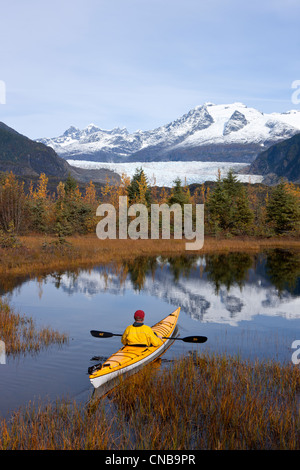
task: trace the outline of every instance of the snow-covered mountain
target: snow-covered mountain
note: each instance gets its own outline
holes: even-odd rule
[[[156,161],[199,161],[252,162],[261,151],[280,141],[287,139],[300,132],[300,111],[294,110],[284,113],[277,113],[265,114],[253,108],[249,108],[240,102],[226,105],[215,105],[210,102],[191,110],[186,114],[170,123],[152,130],[129,133],[126,128],[115,128],[111,130],[104,130],[92,124],[82,130],[72,126],[59,137],[37,139],[41,142],[53,148],[58,155],[68,160],[82,160],[104,162],[133,162]]]

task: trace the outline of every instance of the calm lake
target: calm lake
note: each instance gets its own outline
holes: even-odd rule
[[[118,267],[96,266],[89,270],[79,270],[75,272],[53,273],[38,279],[18,280],[8,293],[0,283],[0,292],[18,312],[32,317],[40,328],[46,326],[69,335],[69,343],[62,346],[53,346],[35,355],[28,354],[17,358],[6,357],[6,364],[0,364],[0,414],[4,415],[23,405],[41,398],[54,400],[61,397],[79,400],[88,400],[93,390],[87,372],[88,367],[96,362],[91,360],[96,355],[102,360],[121,347],[120,337],[98,339],[90,336],[90,330],[97,329],[121,334],[127,325],[132,323],[134,310],[141,309],[145,311],[147,324],[152,325],[179,306],[181,310],[178,324],[180,336],[203,335],[208,337],[207,343],[196,345],[176,340],[161,360],[166,368],[173,358],[189,354],[195,350],[230,354],[252,359],[273,359],[283,362],[290,362],[293,353],[292,342],[300,339],[300,254],[282,250],[272,250],[258,255],[239,253],[230,253],[226,255],[186,256],[170,258],[140,258]]]

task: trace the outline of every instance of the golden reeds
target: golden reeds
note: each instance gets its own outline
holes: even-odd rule
[[[66,238],[66,244],[59,244],[55,238],[38,236],[20,237],[20,246],[12,249],[0,249],[0,276],[36,275],[52,271],[90,267],[97,264],[105,264],[113,262],[121,262],[141,256],[149,256],[191,254],[185,250],[185,240],[140,240],[133,240],[129,239],[123,240],[99,240],[95,235],[75,236]],[[293,238],[277,238],[267,239],[247,238],[219,239],[206,237],[203,248],[195,254],[217,253],[242,252],[257,253],[264,249],[281,248],[300,250],[300,240]]]
[[[0,449],[77,449],[143,450],[252,449],[297,449],[299,445],[299,412],[298,405],[300,386],[300,372],[298,367],[292,364],[283,365],[275,362],[251,362],[232,357],[202,354],[194,354],[189,357],[175,360],[170,367],[160,370],[150,365],[135,375],[123,381],[107,398],[92,401],[88,407],[63,400],[52,405],[38,406],[30,405],[24,410],[17,411],[10,420],[3,419],[0,423]]]
[[[16,356],[16,355],[28,353],[35,353],[44,348],[52,344],[62,344],[67,342],[68,338],[66,334],[62,334],[47,327],[39,329],[36,326],[32,318],[16,313],[6,301],[0,299],[0,338],[5,344],[5,351],[6,355]]]

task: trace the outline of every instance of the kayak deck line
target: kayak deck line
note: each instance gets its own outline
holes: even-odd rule
[[[140,357],[140,354],[138,354],[134,352],[130,353],[133,355],[129,355],[128,350],[125,354],[123,353],[115,353],[113,357],[117,357],[119,356],[124,359],[127,358],[128,360],[129,361],[124,360],[122,361],[118,361],[115,359],[110,358],[110,363],[112,362],[116,362],[117,364],[117,366],[112,366],[111,364],[107,364],[107,366],[111,367],[109,368],[112,369],[125,363],[133,360],[135,356],[136,357]]]
[[[140,346],[124,346],[115,353],[110,356],[103,364],[96,365],[89,376],[91,382],[95,388],[97,388],[112,379],[122,374],[126,374],[141,367],[147,363],[155,359],[165,352],[165,351],[173,342],[171,337],[175,329],[180,311],[180,307],[159,322],[152,326],[153,331],[164,338],[162,338],[162,344],[156,347],[152,346],[146,346],[143,350]]]

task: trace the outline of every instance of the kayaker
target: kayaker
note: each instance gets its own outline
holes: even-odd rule
[[[161,345],[163,343],[160,335],[158,335],[148,326],[144,324],[145,313],[141,310],[137,310],[134,315],[135,322],[127,327],[124,332],[122,336],[121,340],[124,345],[135,346],[137,345],[152,346],[156,347]]]

